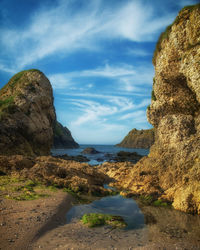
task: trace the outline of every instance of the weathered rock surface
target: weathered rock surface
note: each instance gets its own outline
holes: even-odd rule
[[[101,153],[95,149],[91,147],[87,147],[89,148],[86,148],[80,153],[85,154],[96,154]]]
[[[5,155],[19,154],[26,155],[48,155],[52,146],[54,136],[54,143],[55,147],[78,147],[78,144],[73,139],[69,130],[56,121],[56,116],[53,104],[53,96],[51,84],[44,74],[38,70],[33,69],[20,72],[12,77],[8,83],[0,90],[0,154]]]
[[[52,143],[53,133],[53,125],[56,118],[53,103],[53,99],[52,88],[50,83],[43,73],[37,70],[28,70],[19,73],[12,77],[10,81],[0,90],[0,154],[9,154],[44,155],[49,154]]]
[[[146,148],[146,149],[151,147],[154,142],[154,129],[141,130],[133,129],[128,134],[122,141],[122,142],[116,145],[117,147],[134,148]]]
[[[140,160],[143,156],[140,155],[136,152],[130,152],[120,151],[119,153],[118,151],[116,158],[115,156],[114,161],[121,162],[131,162],[135,163]]]
[[[89,193],[94,194],[107,194],[109,191],[102,187],[105,182],[108,182],[109,178],[103,173],[98,171],[98,169],[86,163],[81,163],[73,161],[66,160],[50,156],[30,157],[19,155],[14,155],[10,156],[0,156],[0,171],[7,174],[11,174],[15,173],[21,176],[35,181],[39,181],[48,185],[52,185],[55,184],[61,187],[65,187],[70,189],[75,192]]]
[[[54,135],[53,142],[53,148],[61,149],[68,148],[77,148],[79,147],[78,143],[76,143],[71,134],[71,133],[68,128],[64,127],[57,121],[56,120],[53,131]]]
[[[62,155],[57,155],[53,157],[60,158],[66,160],[70,160],[80,162],[88,162],[90,161],[86,156],[80,155],[73,156],[66,154]]]
[[[135,165],[131,168],[123,166],[122,170],[117,166],[108,172],[110,176],[119,175],[116,179],[118,180],[117,185],[130,190],[135,194],[156,194],[171,201],[174,208],[183,211],[190,213],[196,213],[200,214],[200,62],[200,3],[199,5],[184,8],[177,17],[172,26],[168,27],[165,33],[162,34],[157,46],[154,56],[155,74],[153,89],[151,106],[147,109],[147,116],[150,123],[156,128],[155,143],[151,148],[148,156],[144,157]],[[120,174],[125,170],[127,174]]]

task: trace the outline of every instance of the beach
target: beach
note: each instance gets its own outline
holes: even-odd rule
[[[177,218],[177,211],[169,210],[164,208],[159,209],[150,207],[144,207],[142,211],[149,215],[150,211],[155,216],[153,220],[149,220],[146,226],[133,230],[114,229],[108,226],[93,228],[89,228],[84,225],[77,219],[72,220],[70,223],[66,224],[66,214],[72,206],[75,201],[73,197],[59,190],[49,197],[30,201],[17,201],[5,199],[1,199],[1,215],[0,220],[1,250],[14,249],[25,250],[46,249],[50,250],[57,249],[77,249],[117,249],[121,250],[141,249],[199,249],[200,245],[198,234],[188,232],[186,221],[183,213],[180,219],[184,230],[177,226],[177,221],[174,220]],[[195,223],[192,220],[188,224]],[[196,219],[192,217],[194,221]]]

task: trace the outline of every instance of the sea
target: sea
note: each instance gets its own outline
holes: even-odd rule
[[[130,152],[136,152],[139,154],[144,156],[149,154],[149,149],[145,149],[127,148],[117,147],[114,145],[99,145],[85,144],[81,144],[79,148],[73,149],[52,149],[51,152],[53,156],[66,154],[72,156],[82,155],[87,157],[90,161],[88,163],[91,165],[97,165],[107,161],[106,156],[104,155],[108,154],[115,155],[119,152],[121,151]],[[100,153],[97,154],[82,154],[82,152],[85,148],[89,148],[87,147],[91,147],[95,149]]]

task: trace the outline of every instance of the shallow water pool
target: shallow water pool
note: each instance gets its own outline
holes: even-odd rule
[[[68,212],[66,216],[67,218],[67,223],[70,223],[74,218],[79,219],[86,213],[99,213],[117,215],[122,216],[123,218],[126,222],[128,226],[124,229],[137,229],[141,228],[145,226],[144,220],[144,216],[139,208],[137,204],[133,199],[129,198],[125,198],[120,195],[116,195],[114,196],[110,196],[102,198],[99,200],[93,201],[92,203],[83,205],[78,205],[71,208]]]

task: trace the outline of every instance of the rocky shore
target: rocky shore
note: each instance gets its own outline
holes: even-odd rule
[[[50,150],[54,142],[57,146],[70,140],[74,147],[79,147],[71,136],[70,132],[57,122],[53,101],[52,85],[42,72],[35,70],[26,70],[15,75],[4,88],[0,90],[0,182],[0,226],[1,242],[0,249],[92,249],[96,248],[105,249],[200,249],[199,237],[200,191],[200,71],[199,63],[200,59],[200,4],[196,5],[183,8],[175,20],[160,37],[154,55],[155,76],[153,86],[151,106],[147,108],[147,116],[149,121],[155,128],[155,141],[148,156],[142,157],[134,153],[119,153],[115,162],[106,162],[98,166],[93,166],[70,159],[66,155],[66,159],[50,156]],[[138,204],[144,214],[144,220],[147,226],[142,227],[133,231],[125,231],[113,230],[109,227],[98,228],[94,230],[86,228],[77,220],[65,225],[66,220],[65,215],[75,198],[79,199],[81,195],[96,198],[112,194],[113,190],[103,187],[106,182],[118,188],[125,197],[138,197]],[[63,139],[63,130],[71,138]],[[157,210],[149,206],[153,204],[161,206]],[[98,153],[90,148],[86,153]],[[197,223],[197,228],[191,228],[192,223]],[[168,205],[181,212],[169,209]]]
[[[148,149],[149,148],[153,145],[154,141],[154,129],[151,129],[141,130],[134,129],[130,131],[120,143],[116,145],[117,147],[132,148],[144,148]]]

